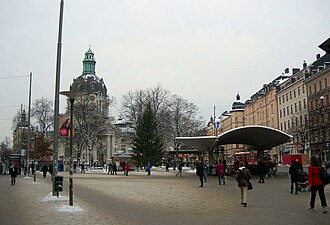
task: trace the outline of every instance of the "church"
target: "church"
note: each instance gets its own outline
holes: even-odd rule
[[[107,92],[107,88],[102,78],[96,76],[96,63],[93,51],[89,48],[85,54],[83,61],[83,70],[81,75],[74,79],[70,87],[70,91],[79,92],[84,92],[82,96],[76,98],[74,104],[74,114],[73,124],[74,129],[73,142],[73,162],[79,164],[83,163],[87,165],[100,167],[106,165],[121,156],[126,159],[129,159],[131,154],[131,143],[132,129],[122,129],[123,124],[114,121],[109,112],[111,101]],[[69,160],[69,136],[60,138],[59,145],[59,159],[65,161]],[[67,109],[65,114],[60,115],[60,128],[70,117],[70,101],[67,99]]]

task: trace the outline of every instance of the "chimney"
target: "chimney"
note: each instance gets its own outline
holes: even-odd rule
[[[307,66],[307,64],[305,60],[303,62],[303,68],[306,68]]]
[[[286,73],[284,74],[288,74],[289,72],[289,68],[286,68],[284,72]]]
[[[316,60],[319,60],[320,58],[320,54],[317,54],[316,56]]]
[[[330,62],[324,62],[324,68],[325,68],[329,67],[330,63]]]
[[[300,69],[298,68],[294,68],[293,67],[292,72],[293,75],[300,71]]]

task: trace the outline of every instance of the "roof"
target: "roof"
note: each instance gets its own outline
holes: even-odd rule
[[[197,137],[178,137],[174,139],[177,140],[178,140],[190,146],[193,146],[200,150],[204,151],[210,149],[215,145],[217,138],[217,136],[199,136]]]
[[[330,36],[327,40],[322,43],[319,47],[320,48],[326,52],[326,53],[330,53]]]
[[[271,148],[287,142],[293,137],[288,134],[277,129],[272,128],[264,126],[251,125],[253,126],[245,126],[232,129],[220,135],[216,136],[187,137],[178,137],[175,139],[181,141],[184,143],[197,148],[204,151],[213,148],[216,144],[220,145],[229,144],[242,144],[251,145],[261,150],[269,149]]]

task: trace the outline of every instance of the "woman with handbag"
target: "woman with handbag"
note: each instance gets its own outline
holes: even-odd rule
[[[247,196],[249,181],[251,179],[251,175],[249,171],[245,166],[244,162],[241,161],[239,164],[239,168],[236,173],[235,177],[237,182],[238,182],[238,187],[240,188],[241,202],[241,206],[242,204],[245,208],[247,205]]]
[[[321,175],[322,166],[320,162],[319,163],[319,159],[312,155],[311,159],[311,163],[308,167],[308,186],[310,186],[311,195],[310,206],[309,210],[313,211],[315,206],[315,202],[316,194],[318,191],[321,202],[321,204],[323,208],[323,213],[326,214],[327,212],[327,203],[326,198],[324,193],[324,189],[325,185],[323,179],[322,181],[320,173]]]

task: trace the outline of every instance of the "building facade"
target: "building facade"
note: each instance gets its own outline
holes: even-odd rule
[[[321,57],[317,54],[317,59],[311,66],[311,72],[305,81],[306,88],[307,92],[308,112],[309,116],[309,146],[312,155],[320,155],[323,161],[328,162],[330,158],[330,104],[329,100],[330,94],[330,38],[323,43],[319,46],[323,50],[327,53]]]

